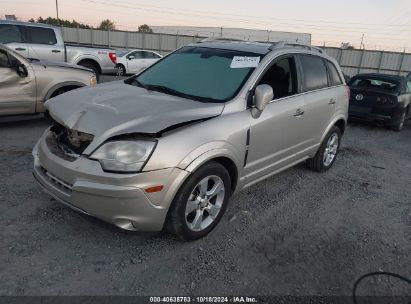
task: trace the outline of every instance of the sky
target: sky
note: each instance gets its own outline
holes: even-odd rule
[[[58,0],[59,12],[59,17],[63,19],[74,19],[97,27],[102,19],[110,19],[114,21],[118,29],[134,31],[141,24],[158,25],[232,27],[281,31],[312,33],[312,43],[317,45],[338,46],[343,42],[349,42],[358,48],[364,35],[363,41],[365,48],[370,49],[404,51],[411,52],[411,0],[285,0],[209,0],[205,1],[191,0],[153,0],[149,1],[137,0]],[[20,20],[27,20],[31,18],[56,16],[55,0],[0,0],[0,19],[6,14],[15,14]]]

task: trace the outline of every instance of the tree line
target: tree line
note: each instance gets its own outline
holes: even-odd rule
[[[46,18],[38,17],[37,19],[31,18],[29,22],[41,23],[46,24],[57,26],[69,27],[87,29],[91,29],[95,27],[85,24],[84,24],[73,19],[72,21],[69,20],[59,19],[51,17]],[[99,26],[95,29],[104,30],[116,30],[115,24],[111,19],[106,19],[101,21]],[[146,24],[138,26],[137,31],[145,33],[153,33],[153,30]]]

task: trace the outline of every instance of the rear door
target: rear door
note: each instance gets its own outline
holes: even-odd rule
[[[22,27],[18,25],[8,24],[0,24],[0,43],[4,44],[26,58],[29,56],[29,50],[27,45],[24,41],[23,33],[22,31]]]
[[[41,60],[45,60],[49,61],[60,62],[64,61],[64,48],[63,44],[58,44],[57,38],[55,33],[53,29],[49,28],[35,26],[24,26],[23,29],[28,44],[29,50],[29,58],[35,58]]]
[[[313,148],[320,143],[322,136],[329,124],[333,116],[335,110],[335,106],[337,102],[333,88],[328,87],[328,75],[325,60],[321,57],[313,55],[306,54],[298,56],[299,66],[302,76],[302,89],[304,93],[305,104],[304,123],[302,131],[306,140],[304,145],[301,146],[300,154]]]
[[[153,52],[149,51],[144,51],[143,54],[144,60],[143,64],[143,68],[146,68],[150,66],[159,60],[162,57],[157,54]]]
[[[15,57],[9,54],[5,50],[1,49],[0,50],[0,115],[9,115],[35,113],[36,95],[35,78],[30,66],[25,64],[28,71],[28,77],[20,77],[12,66],[18,61]]]

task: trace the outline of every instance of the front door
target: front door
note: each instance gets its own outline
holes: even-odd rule
[[[145,62],[143,51],[135,51],[127,55],[127,59],[128,71],[131,73],[137,73],[144,68]]]
[[[35,78],[33,72],[28,64],[24,63],[28,71],[28,75],[24,77],[18,75],[15,68],[13,68],[19,60],[1,48],[0,50],[0,116],[5,115],[26,114],[35,112],[36,98]]]
[[[274,96],[274,100],[266,106],[260,117],[255,119],[250,116],[251,124],[249,149],[247,162],[245,168],[246,182],[247,184],[265,177],[273,173],[277,170],[294,162],[297,160],[296,152],[300,150],[305,143],[305,139],[303,130],[304,122],[305,100],[303,95],[297,95],[297,74],[295,58],[293,56],[289,56],[274,60],[273,64],[265,73],[258,84],[268,84],[273,88]]]

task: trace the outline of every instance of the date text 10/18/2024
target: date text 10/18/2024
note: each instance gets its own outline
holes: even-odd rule
[[[183,297],[150,297],[150,303],[258,303],[258,300],[254,297],[232,296],[234,297],[203,297],[199,296],[195,297],[185,296]]]

